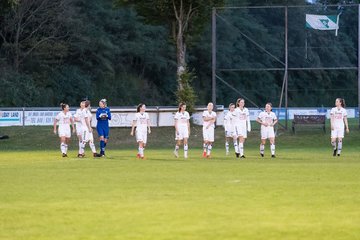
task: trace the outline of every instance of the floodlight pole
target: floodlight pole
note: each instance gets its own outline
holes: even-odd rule
[[[216,105],[216,8],[213,8],[212,11],[212,101],[215,107]]]

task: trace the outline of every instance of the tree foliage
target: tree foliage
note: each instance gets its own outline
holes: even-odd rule
[[[0,107],[39,106],[55,106],[64,101],[74,106],[83,98],[87,97],[95,101],[106,96],[110,105],[137,105],[140,101],[150,105],[176,105],[179,100],[186,101],[189,107],[194,92],[197,97],[196,104],[204,104],[211,99],[211,7],[223,1],[198,1],[182,0],[185,14],[192,2],[193,15],[183,35],[186,65],[180,71],[184,76],[179,75],[179,50],[176,46],[178,27],[174,9],[181,1],[152,0],[146,1],[116,1],[123,4],[114,8],[114,0],[25,0],[17,1],[5,0],[0,2],[0,89]],[[346,3],[358,3],[359,1],[318,0],[308,8],[289,8],[289,67],[312,67],[357,66],[357,17],[357,8],[347,7]],[[217,10],[217,69],[256,68],[282,68],[284,59],[284,12],[282,8],[267,9]],[[331,106],[335,97],[345,97],[348,105],[357,106],[357,72],[352,70],[329,70],[299,71],[291,70],[289,74],[289,106]],[[217,72],[219,76],[235,88],[236,92],[218,81],[217,90],[217,102],[226,105],[239,97],[239,91],[260,106],[269,100],[278,106],[284,73],[282,71],[252,71]],[[304,14],[308,12],[322,14],[336,14],[341,12],[339,34],[336,38],[333,32],[307,31],[304,27]],[[257,1],[227,0],[227,6],[261,5],[310,4],[306,1],[288,0],[263,0]],[[257,47],[248,38],[252,39],[274,56],[267,55],[264,50]],[[339,4],[339,6],[329,8],[328,4]],[[305,49],[305,39],[308,45]]]

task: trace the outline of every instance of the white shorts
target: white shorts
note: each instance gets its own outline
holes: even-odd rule
[[[63,137],[70,138],[71,137],[71,133],[70,126],[59,126],[58,131],[58,135],[59,137]]]
[[[275,138],[274,127],[268,127],[262,126],[261,129],[261,139]]]
[[[247,138],[247,131],[246,126],[235,126],[235,135],[236,137],[240,137]]]
[[[86,142],[94,142],[93,132],[89,132],[89,130],[87,129],[83,129],[82,138],[83,141]]]
[[[175,140],[183,140],[185,138],[189,138],[189,136],[188,127],[186,126],[184,127],[178,127],[178,134],[175,133],[176,137],[175,135]]]
[[[145,145],[147,142],[147,129],[141,130],[142,129],[138,130],[137,128],[136,133],[136,141],[139,142],[143,142]]]
[[[213,142],[214,142],[214,128],[212,127],[210,127],[206,129],[206,127],[203,127],[203,137],[204,141]]]
[[[225,137],[228,138],[233,138],[235,133],[234,131],[234,127],[232,126],[227,126],[225,129]]]
[[[76,126],[76,132],[77,136],[83,136],[83,132],[84,130],[82,126]]]
[[[226,131],[225,129],[225,137],[228,138],[233,138],[234,136],[234,132],[232,131]]]
[[[344,129],[333,129],[335,130],[331,130],[331,138],[344,138]]]

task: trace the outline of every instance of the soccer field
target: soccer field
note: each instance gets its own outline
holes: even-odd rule
[[[0,159],[0,239],[207,239],[360,239],[360,182],[359,131],[348,137],[341,157],[332,157],[328,136],[317,132],[300,133],[297,137],[286,133],[278,138],[276,159],[270,159],[268,145],[266,158],[260,158],[258,151],[258,138],[248,140],[246,152],[247,159],[242,160],[236,159],[232,156],[225,156],[222,143],[215,146],[212,159],[201,159],[201,148],[191,148],[189,160],[175,159],[172,155],[172,148],[146,149],[147,160],[135,159],[136,149],[115,149],[115,138],[113,148],[108,149],[108,158],[95,159],[90,157],[82,159],[76,158],[75,145],[68,158],[61,158],[58,149],[45,150],[31,150],[13,151],[13,142],[0,142],[3,149]]]

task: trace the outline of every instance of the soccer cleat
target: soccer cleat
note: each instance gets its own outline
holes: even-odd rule
[[[337,154],[338,157],[340,157],[340,154]]]
[[[264,157],[264,154],[262,153],[260,153],[261,157]]]
[[[140,158],[140,154],[138,153],[136,157],[137,158],[139,159]]]
[[[77,157],[79,158],[83,158],[83,155],[82,154],[78,154]]]
[[[239,153],[235,153],[236,158],[239,158],[240,154]]]
[[[272,158],[276,158],[276,156],[274,155],[271,156]]]
[[[68,157],[67,154],[63,153],[62,156],[63,157]]]
[[[333,156],[336,156],[337,150],[338,149],[334,149],[333,152]]]
[[[178,151],[174,150],[174,152],[173,152],[175,157],[178,158],[179,156]]]
[[[211,158],[211,155],[210,154],[205,156],[207,157],[205,158],[209,158],[207,159]]]
[[[207,157],[207,155],[205,151],[204,151],[202,156],[205,157]]]
[[[239,157],[241,158],[247,158],[243,155],[241,156]]]
[[[101,157],[102,155],[97,153],[93,153],[93,157]]]
[[[145,156],[140,156],[140,159],[145,160]]]

